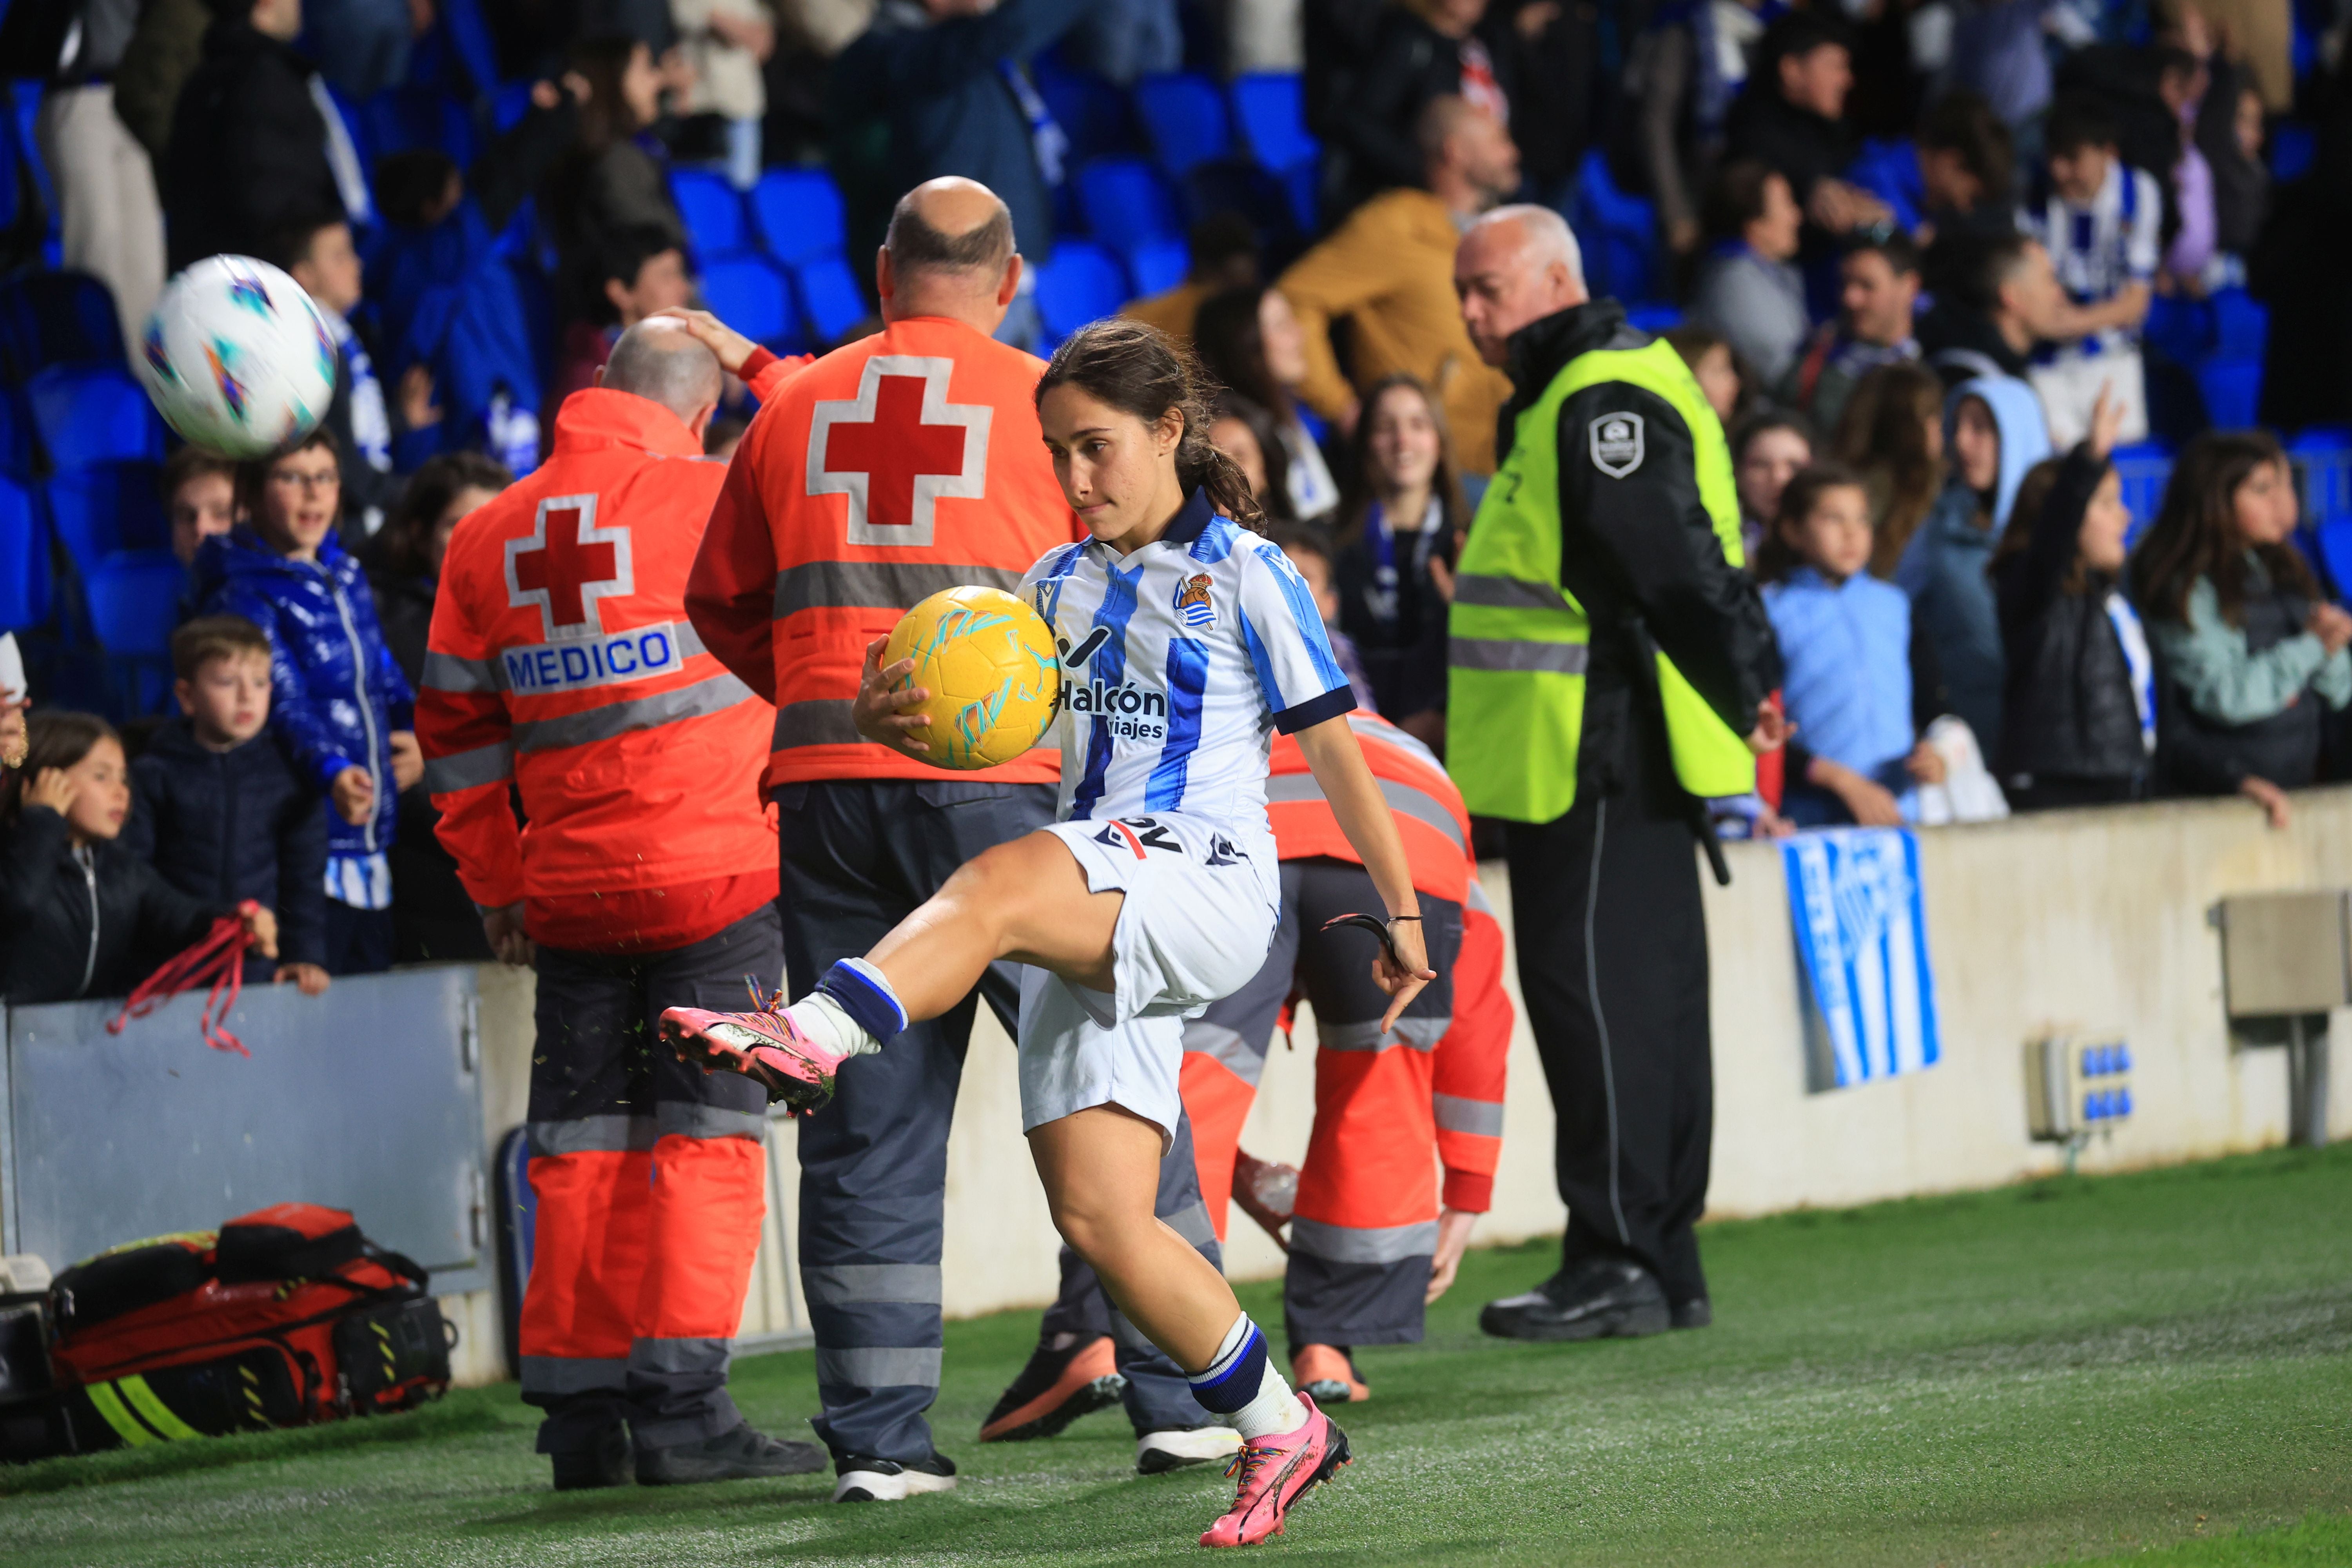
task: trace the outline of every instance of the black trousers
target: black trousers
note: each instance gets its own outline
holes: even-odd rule
[[[1707,1290],[1692,1227],[1703,1210],[1708,1178],[1712,1117],[1707,949],[1696,849],[1685,797],[1675,781],[1661,721],[1649,715],[1633,718],[1619,763],[1580,769],[1579,796],[1570,812],[1548,824],[1509,824],[1507,837],[1521,988],[1557,1115],[1556,1170],[1559,1194],[1570,1211],[1562,1254],[1569,1268],[1591,1258],[1630,1258],[1657,1276],[1675,1303],[1703,1297]]]

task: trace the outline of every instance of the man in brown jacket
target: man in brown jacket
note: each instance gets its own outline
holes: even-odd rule
[[[1307,332],[1308,372],[1299,394],[1320,415],[1351,429],[1358,412],[1357,388],[1400,371],[1418,376],[1436,391],[1448,420],[1457,458],[1464,471],[1484,475],[1494,469],[1495,417],[1512,389],[1501,372],[1483,364],[1462,323],[1453,284],[1454,256],[1464,227],[1517,189],[1518,153],[1504,127],[1458,96],[1432,100],[1417,123],[1427,186],[1390,190],[1361,205],[1337,230],[1298,259],[1277,281]],[[1329,327],[1340,317],[1351,322],[1354,387],[1342,374],[1331,347]]]

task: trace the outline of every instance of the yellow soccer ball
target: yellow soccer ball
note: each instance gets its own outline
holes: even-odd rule
[[[1052,632],[1034,608],[1013,595],[990,587],[964,586],[931,595],[908,611],[891,632],[881,659],[885,668],[910,657],[916,668],[898,688],[922,687],[932,694],[924,710],[929,723],[908,733],[929,747],[929,761],[958,770],[983,769],[1010,762],[1037,745],[1056,711],[1061,688],[1061,668]]]

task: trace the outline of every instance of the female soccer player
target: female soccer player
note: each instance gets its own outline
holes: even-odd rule
[[[839,962],[792,1007],[736,1016],[673,1008],[662,1026],[684,1054],[760,1079],[776,1100],[821,1103],[839,1062],[960,1003],[996,959],[1027,964],[1019,1033],[1024,1122],[1057,1229],[1094,1268],[1128,1319],[1186,1369],[1201,1404],[1230,1419],[1243,1439],[1235,1505],[1201,1538],[1205,1546],[1253,1543],[1280,1531],[1287,1505],[1349,1459],[1345,1435],[1286,1382],[1222,1276],[1152,1212],[1160,1159],[1181,1115],[1181,1021],[1246,983],[1262,964],[1280,913],[1279,865],[1264,797],[1272,731],[1294,734],[1390,913],[1373,976],[1391,997],[1384,1029],[1429,979],[1414,889],[1401,837],[1345,717],[1354,703],[1307,585],[1273,544],[1245,528],[1261,515],[1238,468],[1208,444],[1204,402],[1187,361],[1153,328],[1108,320],[1066,339],[1036,389],[1040,421],[1063,490],[1093,538],[1055,550],[1031,569],[1021,589],[1053,628],[1064,659],[1060,821],[974,858],[863,959]],[[880,667],[881,640],[869,645],[856,714],[861,734],[919,756],[925,689],[894,690],[913,663]]]

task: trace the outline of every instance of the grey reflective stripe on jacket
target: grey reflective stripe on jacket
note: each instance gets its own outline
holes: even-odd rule
[[[1391,809],[1437,828],[1466,853],[1468,847],[1456,817],[1435,796],[1404,783],[1376,774],[1376,781]],[[1326,795],[1311,773],[1287,774],[1273,775],[1266,780],[1265,795],[1268,804],[1327,800]]]
[[[1023,573],[982,565],[914,562],[822,560],[804,563],[778,572],[775,581],[772,616],[777,621],[805,609],[836,607],[856,607],[904,610],[933,594],[960,586],[982,585],[1012,592],[1017,590]]]
[[[866,738],[857,732],[852,715],[853,703],[847,700],[811,700],[783,704],[778,709],[772,750],[780,751],[797,746],[825,744],[863,743]]]
[[[1583,676],[1589,666],[1588,644],[1454,637],[1449,639],[1449,661],[1453,668],[1493,671],[1533,671]]]
[[[752,691],[733,674],[722,673],[664,692],[610,703],[549,719],[516,722],[513,730],[517,750],[527,752],[562,749],[613,739],[625,733],[719,713],[754,698]]]
[[[514,747],[504,742],[425,760],[423,778],[428,794],[438,795],[509,779],[513,775]]]
[[[1456,578],[1454,603],[1489,608],[1573,612],[1563,593],[1554,585],[1513,578],[1482,574],[1465,574]]]

